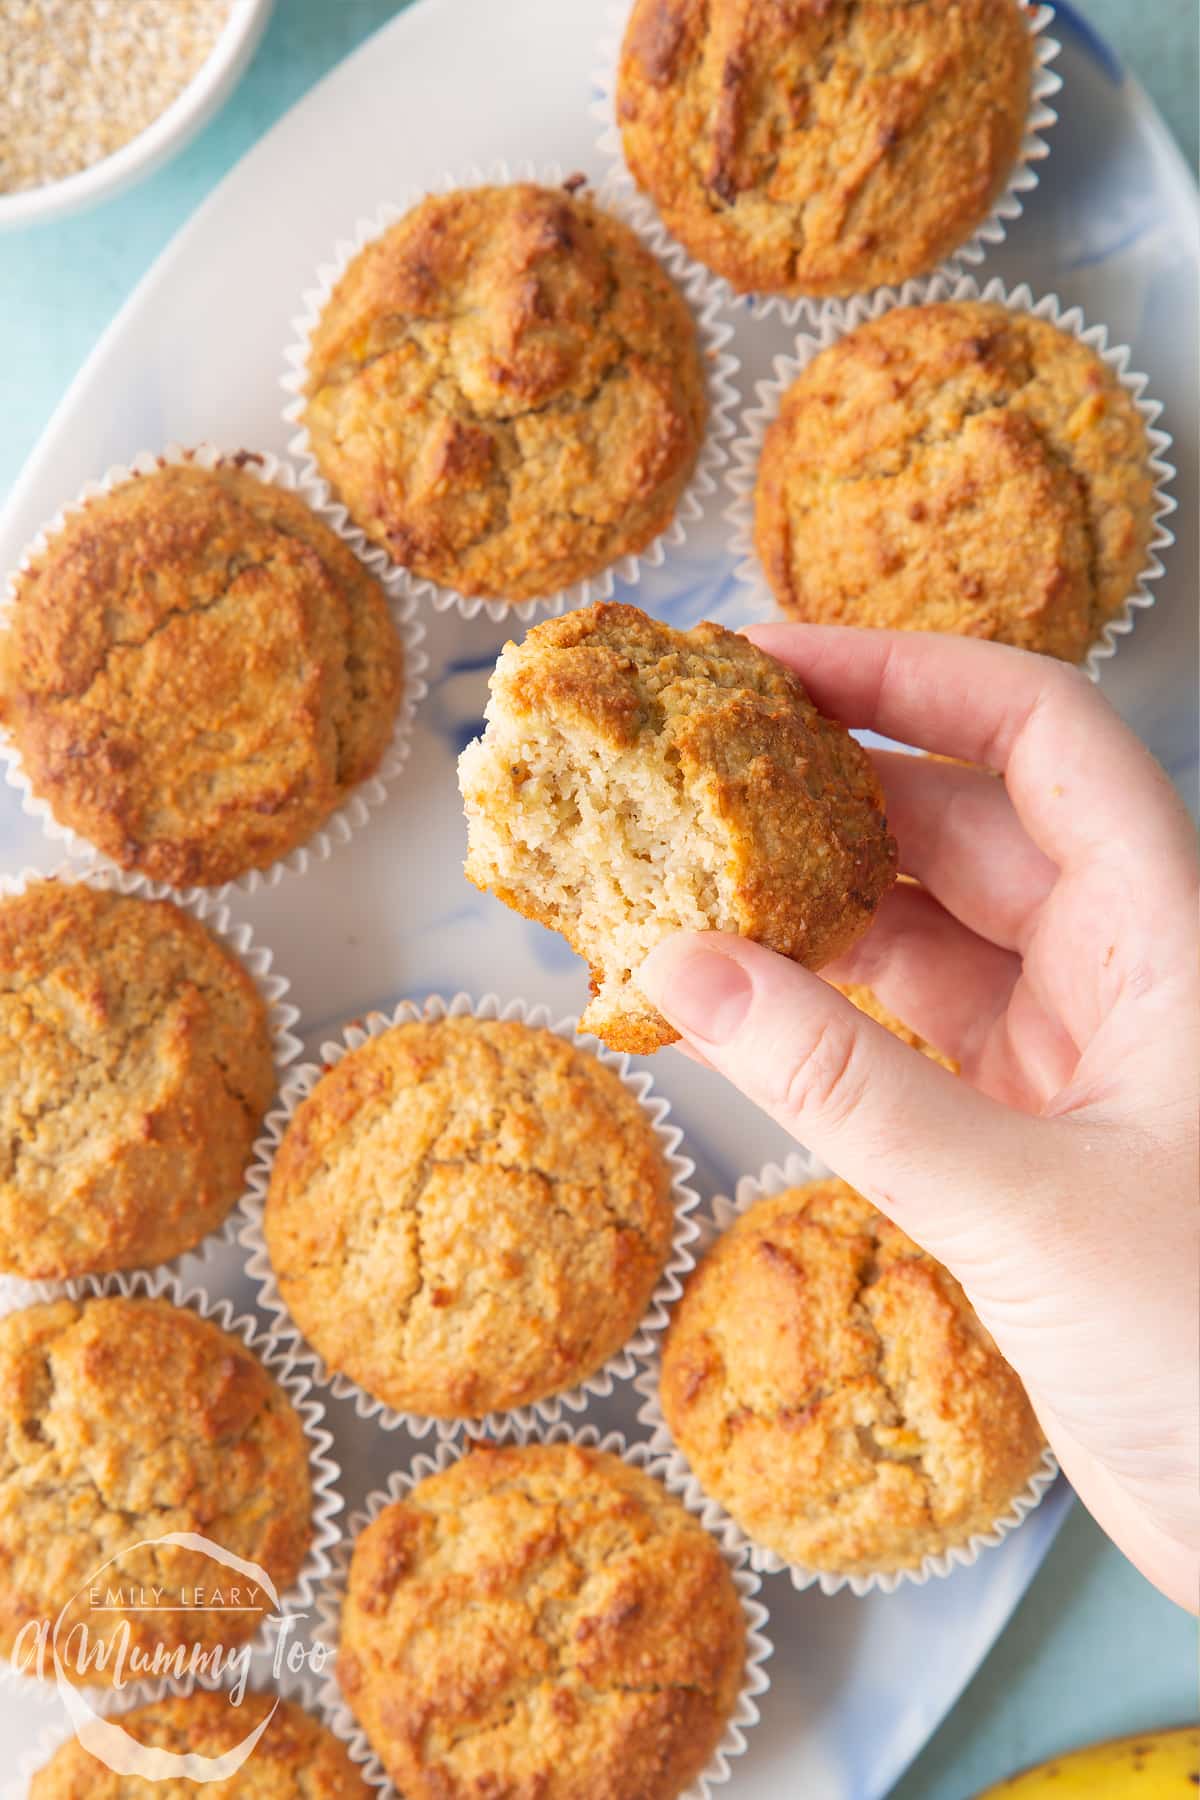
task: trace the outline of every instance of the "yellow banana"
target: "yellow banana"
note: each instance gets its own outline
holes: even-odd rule
[[[1076,1750],[1019,1773],[978,1795],[976,1800],[1200,1800],[1200,1727],[1182,1727],[1118,1738]]]

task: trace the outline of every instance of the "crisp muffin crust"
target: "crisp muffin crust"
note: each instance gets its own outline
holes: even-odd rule
[[[785,393],[779,416],[766,435],[756,486],[755,544],[776,598],[786,613],[811,621],[957,632],[1079,661],[1136,586],[1153,530],[1153,479],[1146,431],[1132,398],[1093,350],[1046,321],[984,302],[962,301],[891,310],[818,354]]]
[[[638,184],[652,196],[665,222],[686,248],[739,290],[832,296],[902,281],[932,268],[969,237],[991,211],[1019,155],[1029,107],[1033,54],[1027,14],[1016,0],[635,0],[620,57],[616,106],[626,159]]]
[[[38,1304],[0,1319],[0,1656],[10,1658],[20,1638],[21,1667],[54,1678],[48,1645],[43,1670],[30,1665],[32,1622],[63,1618],[58,1640],[67,1678],[82,1680],[78,1650],[108,1647],[109,1660],[87,1668],[86,1682],[108,1686],[151,1672],[130,1659],[245,1642],[274,1609],[271,1595],[202,1552],[159,1544],[129,1549],[172,1532],[201,1534],[225,1551],[266,1569],[280,1596],[293,1583],[309,1546],[312,1502],[307,1446],[300,1418],[285,1393],[245,1344],[209,1321],[164,1300],[109,1296]],[[195,1589],[239,1585],[243,1611],[195,1609]],[[142,1610],[141,1596],[157,1586],[185,1612]],[[103,1611],[109,1589],[120,1590],[122,1611]],[[127,1625],[130,1653],[121,1660],[118,1646]],[[94,1608],[89,1593],[94,1581],[102,1591]]]
[[[51,880],[32,883],[21,895],[0,898],[0,1271],[32,1279],[60,1279],[166,1261],[196,1245],[222,1222],[241,1192],[242,1176],[275,1085],[267,1007],[246,970],[200,923],[173,905]]]
[[[550,1032],[520,1023],[458,1017],[402,1024],[365,1043],[327,1071],[289,1124],[272,1172],[263,1225],[282,1296],[302,1331],[327,1362],[393,1408],[440,1417],[466,1417],[524,1405],[575,1384],[601,1366],[635,1331],[669,1255],[674,1223],[670,1171],[644,1110],[611,1070]]]
[[[693,1274],[674,1313],[663,1353],[660,1399],[668,1426],[705,1490],[726,1508],[754,1541],[808,1568],[842,1574],[900,1571],[989,1529],[1031,1479],[1045,1445],[1025,1392],[950,1274],[844,1183],[826,1179],[759,1201],[732,1224]]]
[[[677,1036],[637,986],[636,971],[651,948],[677,928],[737,932],[816,969],[859,939],[896,872],[896,846],[886,831],[882,795],[869,759],[842,726],[820,715],[795,675],[741,637],[708,622],[681,633],[630,606],[600,605],[545,622],[503,650],[492,678],[485,735],[462,753],[459,773],[468,824],[467,876],[523,914],[562,932],[591,967],[593,997],[580,1022],[614,1049],[647,1054]]]
[[[363,1800],[373,1792],[349,1757],[348,1751],[324,1726],[293,1702],[280,1700],[262,1737],[240,1770],[226,1779],[198,1784],[191,1780],[152,1780],[114,1773],[89,1754],[76,1739],[68,1740],[31,1780],[29,1800],[195,1800],[199,1792],[213,1800]],[[140,1744],[181,1755],[189,1753],[217,1757],[237,1747],[267,1716],[276,1700],[272,1694],[250,1691],[236,1707],[225,1693],[197,1689],[189,1695],[175,1695],[120,1715],[117,1724]]]
[[[631,230],[584,195],[524,183],[430,196],[357,255],[333,292],[310,342],[305,420],[316,460],[365,534],[417,574],[467,594],[514,601],[553,593],[648,545],[670,522],[701,448],[707,413],[706,382],[695,325],[682,295]]]
[[[658,1482],[610,1454],[569,1445],[484,1446],[416,1486],[365,1529],[354,1546],[336,1666],[343,1693],[406,1800],[459,1800],[488,1794],[555,1800],[674,1800],[707,1764],[722,1736],[744,1678],[745,1624],[734,1581],[713,1539]]]
[[[377,766],[392,733],[402,687],[402,652],[382,591],[348,548],[294,494],[246,475],[234,460],[213,471],[190,465],[164,465],[88,502],[68,519],[17,583],[11,616],[0,642],[0,720],[15,741],[35,793],[69,826],[120,865],[175,886],[218,885],[277,860],[307,840]]]

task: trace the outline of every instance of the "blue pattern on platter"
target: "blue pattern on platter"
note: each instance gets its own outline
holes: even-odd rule
[[[314,92],[248,156],[149,276],[72,390],[0,520],[0,562],[11,567],[36,529],[93,474],[167,438],[286,449],[275,383],[295,300],[331,244],[395,187],[505,154],[599,171],[586,99],[606,0],[518,0],[476,11],[466,36],[456,8],[426,0],[396,20]],[[434,991],[499,992],[545,1002],[556,1016],[577,1012],[586,990],[580,966],[557,937],[519,919],[462,880],[463,835],[453,760],[482,721],[487,675],[507,630],[451,614],[428,617],[431,691],[418,716],[411,762],[369,824],[325,864],[235,906],[291,977],[312,1053],[349,1017]],[[936,1725],[1011,1613],[1060,1523],[1070,1498],[1062,1482],[1016,1534],[949,1579],[864,1600],[795,1593],[781,1576],[765,1582],[777,1651],[762,1717],[726,1791],[736,1800],[880,1800]],[[1196,492],[1196,204],[1182,164],[1138,91],[1069,8],[1057,9],[1065,86],[1040,186],[983,272],[1059,293],[1128,344],[1166,409],[1181,498]],[[1104,672],[1103,687],[1190,796],[1196,781],[1196,520],[1190,507],[1171,521],[1179,537],[1156,601]],[[666,1052],[644,1065],[672,1102],[706,1198],[787,1151],[784,1136],[703,1071]],[[680,627],[707,616],[735,626],[748,620],[746,590],[734,582],[719,505],[711,502],[704,522],[627,596]],[[336,1402],[331,1407],[351,1507],[409,1454],[403,1433],[386,1437]],[[59,857],[8,794],[0,800],[0,865],[52,867]],[[736,310],[744,399],[791,339],[779,323],[757,324]],[[248,1306],[252,1297],[235,1254],[222,1251],[198,1276]],[[30,1738],[29,1705],[0,1686],[0,1739],[16,1749]],[[420,71],[454,65],[462,107],[442,109]],[[636,1432],[634,1404],[622,1394],[594,1410],[597,1422]],[[513,45],[539,45],[537,66],[497,84],[494,70],[524,63]],[[237,332],[227,326],[231,280],[241,296]]]

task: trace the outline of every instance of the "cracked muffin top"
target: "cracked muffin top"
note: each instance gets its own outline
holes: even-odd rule
[[[695,324],[683,296],[630,229],[583,194],[524,183],[431,195],[355,256],[333,292],[311,337],[305,419],[315,459],[360,528],[396,560],[421,576],[468,595],[515,601],[550,595],[647,546],[669,524],[702,445],[707,413],[706,383]]]
[[[970,237],[996,203],[1020,153],[1030,101],[1033,54],[1027,9],[1016,0],[635,0],[624,39],[617,78],[616,110],[627,164],[675,236],[695,255],[739,291],[837,296],[901,281],[931,269]]]
[[[242,458],[210,469],[168,464],[98,496],[70,515],[17,581],[0,647],[0,722],[15,741],[34,791],[55,816],[119,865],[175,886],[218,885],[278,860],[305,842],[377,766],[391,736],[401,693],[402,651],[381,589],[354,555],[296,495],[245,473]]]
[[[115,1723],[140,1745],[175,1754],[215,1758],[232,1752],[270,1715],[265,1731],[245,1762],[232,1775],[202,1783],[206,1800],[329,1800],[365,1800],[374,1792],[334,1735],[296,1703],[261,1692],[248,1692],[240,1704],[232,1704],[228,1694],[199,1688],[187,1695],[177,1694],[121,1714]],[[72,1737],[31,1779],[28,1800],[194,1800],[201,1784],[190,1778],[149,1779],[135,1774],[115,1774]]]
[[[193,1247],[220,1224],[240,1195],[243,1173],[275,1085],[267,1006],[245,968],[202,924],[172,904],[47,879],[32,883],[19,895],[0,898],[0,1271],[30,1279],[61,1279],[164,1262]]]
[[[752,938],[812,969],[831,961],[860,939],[895,878],[897,847],[887,832],[882,791],[869,756],[842,725],[821,715],[796,675],[743,637],[708,621],[682,633],[629,605],[601,604],[546,621],[503,649],[491,679],[486,732],[460,756],[459,777],[468,824],[467,877],[524,915],[563,933],[589,966],[593,996],[579,1022],[616,1051],[648,1055],[678,1035],[641,989],[637,972],[651,949],[676,929],[717,930]]]
[[[336,1666],[341,1688],[399,1791],[414,1800],[473,1794],[537,1795],[540,1800],[674,1800],[704,1768],[719,1743],[743,1682],[746,1626],[733,1577],[712,1537],[656,1480],[611,1454],[568,1444],[523,1447],[479,1446],[387,1508],[359,1536],[353,1549]]]
[[[245,1643],[272,1612],[301,1569],[311,1535],[311,1489],[308,1450],[301,1421],[287,1394],[241,1340],[193,1312],[166,1300],[112,1296],[41,1303],[0,1319],[0,1654],[25,1672],[55,1678],[48,1638],[39,1649],[38,1622],[62,1618],[57,1646],[67,1680],[119,1687],[151,1672],[153,1658]],[[226,1554],[259,1566],[277,1590],[206,1551],[161,1542],[168,1533],[198,1533]]]
[[[610,1069],[549,1031],[512,1021],[455,1018],[399,1024],[352,1051],[324,1074],[289,1123],[272,1171],[264,1222],[266,1242],[283,1298],[302,1332],[330,1366],[397,1410],[450,1418],[525,1405],[576,1384],[600,1367],[635,1332],[668,1257],[675,1223],[670,1170],[644,1109]]]
[[[1094,350],[1047,321],[988,302],[961,301],[893,309],[818,353],[789,388],[765,440],[755,491],[755,544],[768,579],[783,611],[808,621],[960,633],[1080,661],[1135,588],[1153,532],[1154,482],[1146,430],[1132,397]]]
[[[1043,1438],[1021,1382],[999,1352],[954,1278],[845,1183],[830,1178],[757,1201],[724,1232],[692,1276],[674,1312],[663,1352],[660,1398],[667,1425],[704,1489],[725,1507],[751,1539],[793,1564],[841,1575],[902,1571],[990,1529],[1028,1482],[1044,1452]]]

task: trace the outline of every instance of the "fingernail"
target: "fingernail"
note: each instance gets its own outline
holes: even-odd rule
[[[701,945],[671,940],[657,947],[642,963],[638,981],[655,1005],[683,1032],[708,1044],[720,1045],[729,1041],[739,1029],[751,1004],[752,984],[747,972],[733,958]]]

